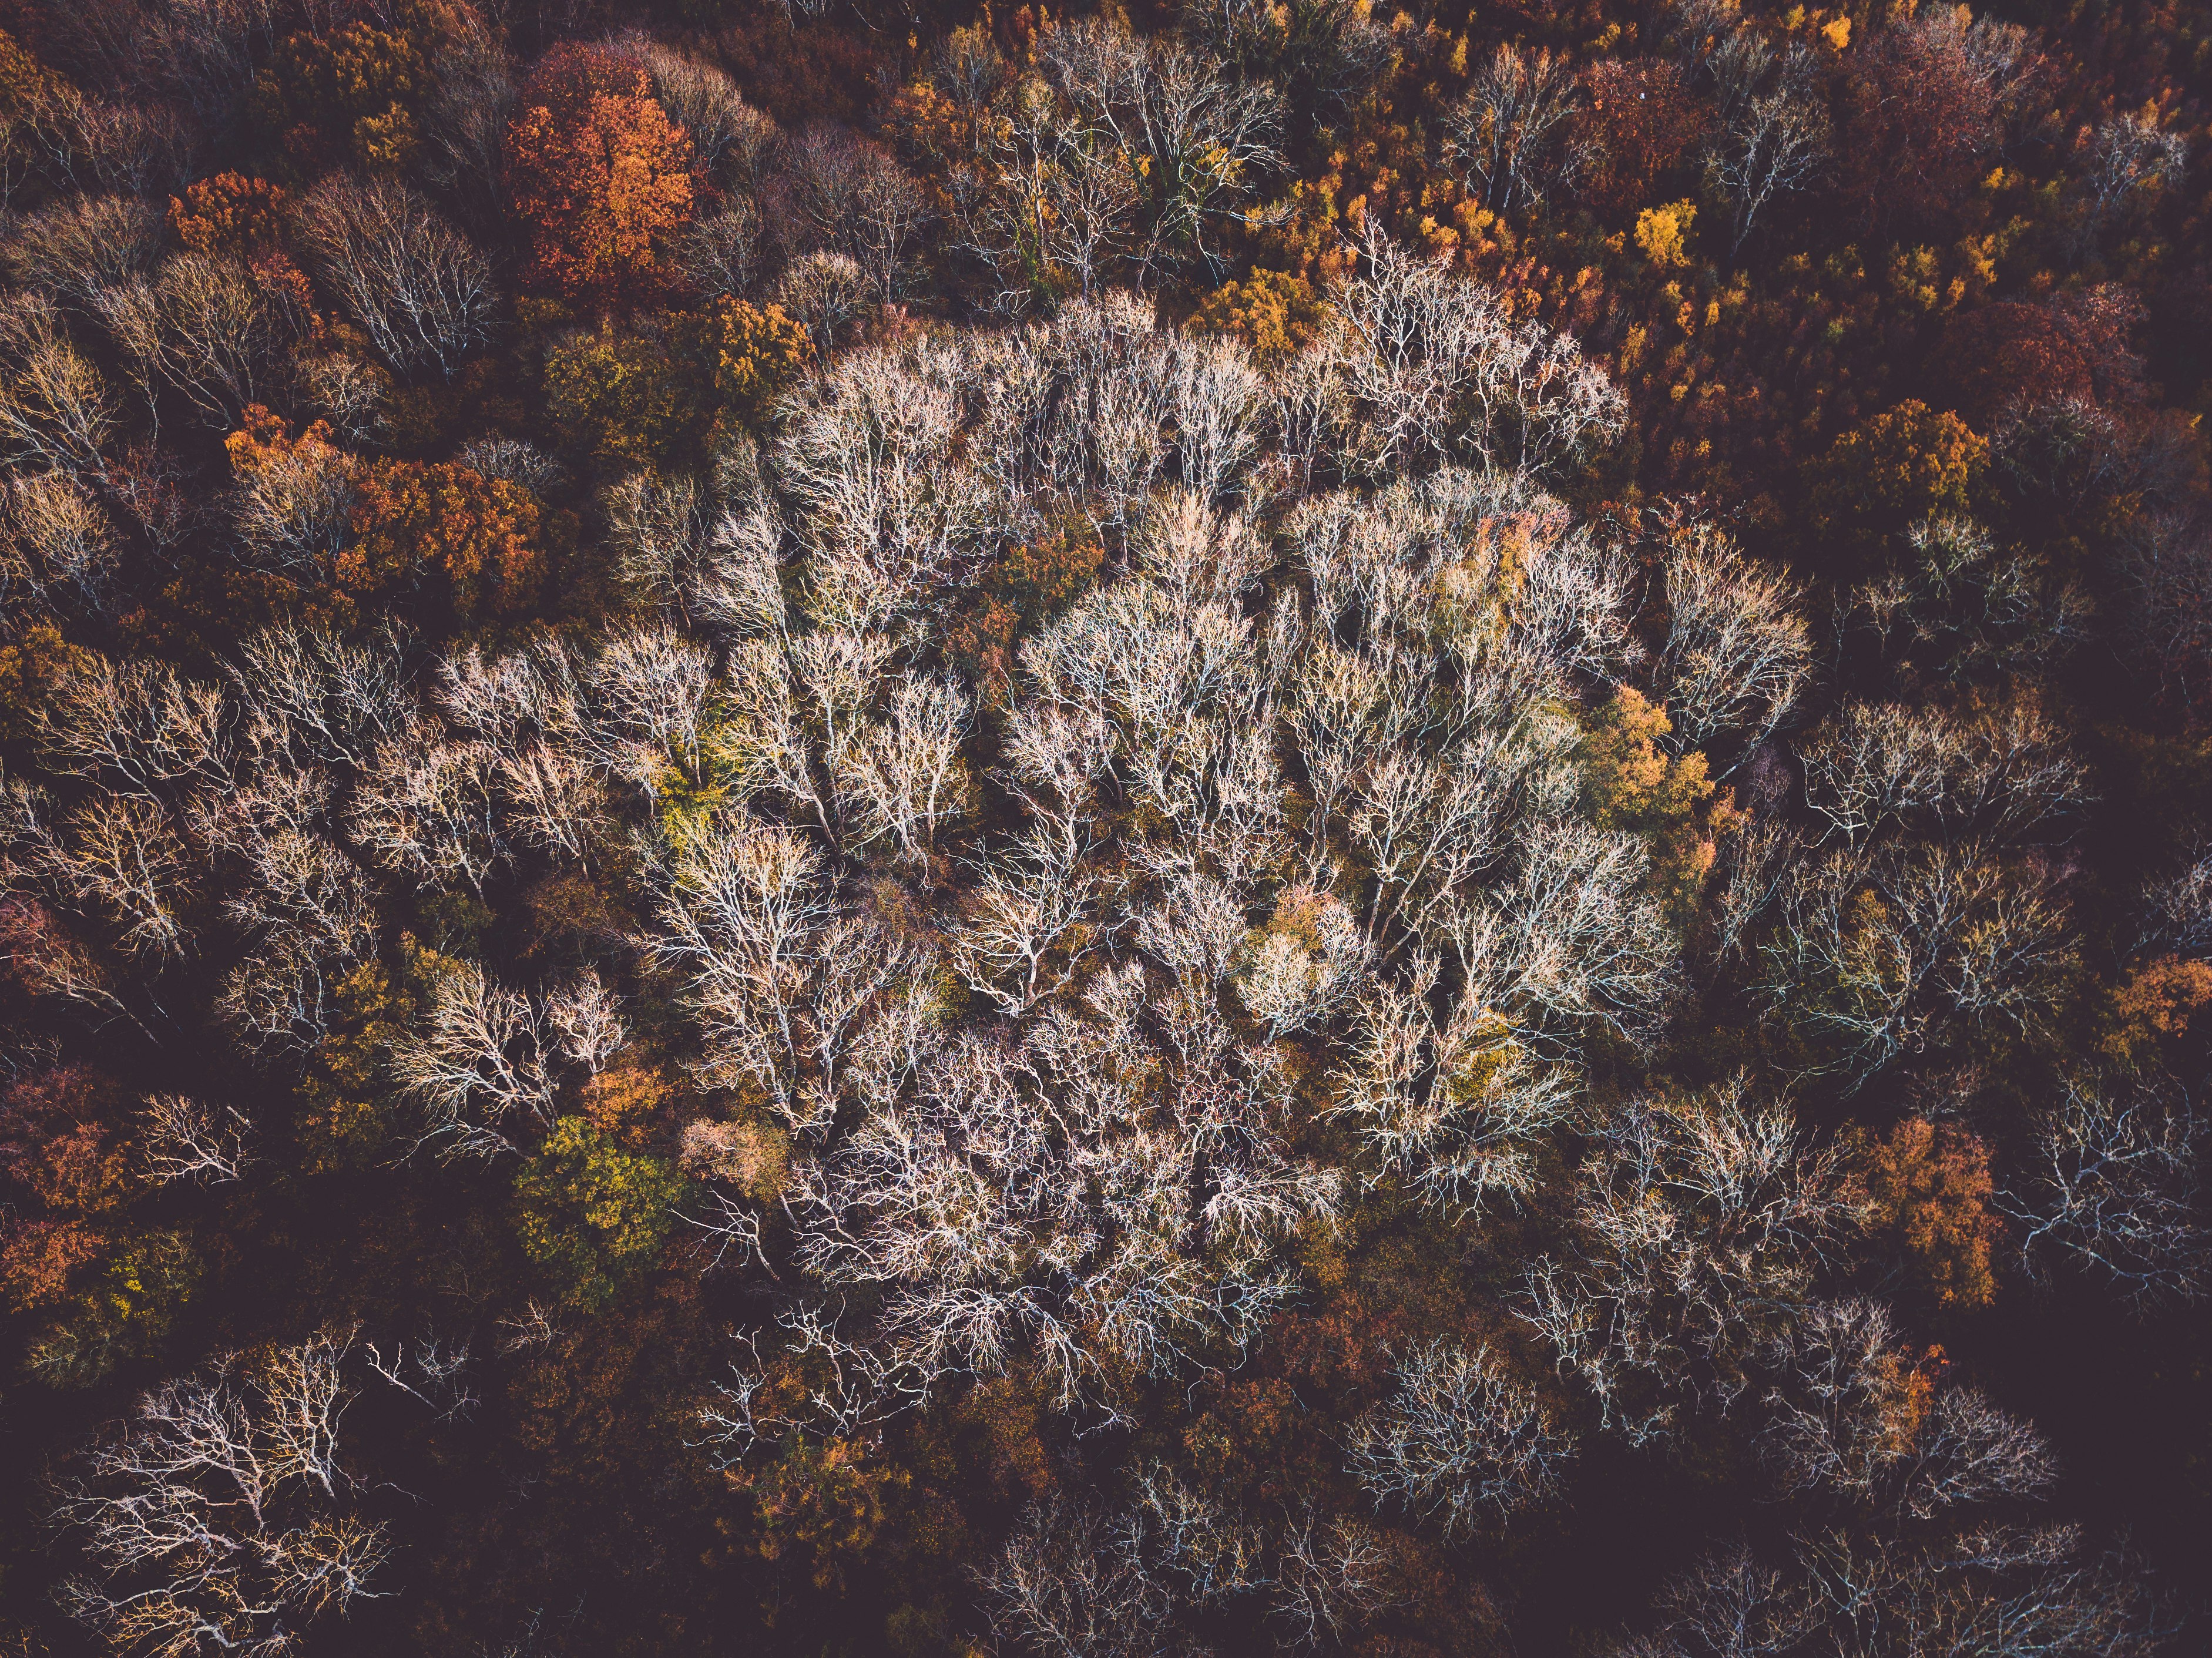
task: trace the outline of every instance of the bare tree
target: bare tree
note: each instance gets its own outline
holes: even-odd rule
[[[886,645],[920,620],[941,588],[993,532],[993,506],[978,479],[957,460],[963,402],[952,382],[960,365],[925,343],[906,350],[880,347],[843,355],[793,396],[786,430],[772,452],[775,476],[793,508],[793,528],[807,559],[800,604],[818,630],[852,639],[880,635]]]
[[[512,58],[501,27],[472,9],[459,9],[441,24],[438,66],[430,96],[422,110],[425,143],[422,166],[425,178],[465,203],[471,213],[493,222],[504,204],[500,186],[506,133],[517,94]]]
[[[1461,170],[1470,195],[1498,213],[1540,204],[1550,191],[1571,183],[1583,161],[1581,146],[1573,140],[1571,119],[1577,108],[1577,80],[1571,63],[1546,48],[1529,49],[1504,44],[1472,76],[1468,93],[1450,110],[1446,130],[1446,155]]]
[[[708,556],[714,521],[712,499],[693,475],[647,471],[629,475],[605,491],[601,502],[608,522],[608,539],[616,551],[618,572],[625,586],[642,599],[662,606],[681,603]]]
[[[48,759],[61,771],[87,777],[112,777],[134,792],[158,795],[164,786],[195,777],[227,778],[230,768],[229,707],[219,686],[185,678],[165,663],[92,657],[80,659],[58,680],[38,716],[38,732]]]
[[[2212,849],[2201,842],[2191,852],[2190,863],[2177,873],[2147,882],[2140,901],[2140,919],[2132,944],[2136,955],[2153,955],[2166,950],[2199,959],[2212,953]]]
[[[1079,850],[1036,837],[1018,851],[981,871],[968,914],[953,936],[953,960],[969,989],[1011,1016],[1024,1012],[1073,982],[1093,930],[1089,924],[1096,896],[1095,886],[1080,867]]]
[[[237,1181],[252,1159],[247,1145],[253,1125],[235,1107],[214,1108],[179,1094],[150,1096],[145,1102],[142,1125],[143,1163],[149,1177],[164,1185],[184,1178],[220,1183]]]
[[[164,1384],[142,1397],[127,1427],[89,1446],[55,1483],[56,1518],[79,1532],[94,1574],[72,1578],[62,1590],[69,1611],[116,1648],[181,1658],[216,1650],[269,1657],[294,1649],[301,1627],[379,1594],[368,1586],[390,1554],[384,1530],[346,1506],[349,1481],[339,1456],[339,1424],[355,1392],[343,1376],[350,1335],[328,1333],[250,1364],[234,1355],[217,1359],[204,1375]]]
[[[1373,952],[1348,906],[1334,895],[1298,886],[1279,897],[1272,923],[1240,945],[1243,963],[1235,982],[1238,999],[1272,1038],[1316,1027],[1360,993],[1371,972]]]
[[[1316,117],[1365,91],[1387,70],[1390,52],[1388,29],[1348,0],[1301,0],[1289,7],[1271,7],[1260,0],[1189,0],[1181,8],[1184,26],[1246,80],[1273,79],[1288,94],[1292,115]]]
[[[1802,1309],[1778,1334],[1766,1361],[1779,1379],[1765,1402],[1771,1415],[1758,1440],[1763,1458],[1780,1490],[1791,1496],[1816,1490],[1868,1505],[1897,1483],[1899,1469],[1910,1459],[1925,1405],[1923,1385],[1886,1308],[1871,1301],[1820,1302]]]
[[[563,1056],[590,1076],[598,1076],[623,1044],[627,1035],[620,1017],[620,999],[602,980],[595,969],[586,967],[572,981],[545,998],[545,1018],[558,1037],[558,1046]]]
[[[2169,1302],[2191,1303],[2212,1289],[2212,1220],[2208,1218],[2199,1170],[2200,1126],[2185,1093],[2155,1078],[2086,1075],[2068,1079],[2060,1099],[2039,1115],[2032,1158],[2003,1193],[2002,1202],[2019,1228],[2022,1262],[2036,1276],[2047,1276],[2061,1264],[2113,1284],[2140,1311]]]
[[[687,280],[709,302],[722,296],[742,297],[751,293],[768,269],[767,234],[759,210],[746,199],[738,197],[714,212],[696,219],[685,232],[676,257]]]
[[[2134,1563],[2118,1552],[2100,1558],[2087,1554],[2076,1527],[1989,1525],[1923,1540],[1834,1532],[1793,1535],[1779,1546],[1755,1552],[1743,1544],[1721,1552],[1669,1583],[1656,1598],[1658,1627],[1614,1649],[1624,1658],[1781,1658],[1814,1649],[1886,1655],[1992,1647],[2023,1653],[2145,1658],[2166,1647],[2172,1627]]]
[[[1124,26],[1087,20],[1058,26],[1040,38],[1036,71],[1006,84],[978,130],[980,154],[956,168],[952,186],[957,240],[995,273],[1000,306],[1016,311],[1075,294],[1089,297],[1119,269],[1142,281],[1155,269],[1218,264],[1213,228],[1248,204],[1255,177],[1272,161],[1280,102],[1273,88],[1235,81],[1212,56],[1168,39],[1139,41]]]
[[[69,591],[95,610],[100,608],[118,573],[122,554],[106,514],[85,487],[69,473],[45,472],[12,477],[0,498],[0,592],[12,598],[17,590],[40,598],[58,598]]]
[[[1491,292],[1450,276],[1441,264],[1402,249],[1371,223],[1364,237],[1359,270],[1334,293],[1334,320],[1288,376],[1290,445],[1327,455],[1348,471],[1369,479],[1426,471],[1450,459],[1530,470],[1587,453],[1621,428],[1626,402],[1601,370],[1586,361],[1571,338],[1531,323],[1516,324]]]
[[[295,355],[293,365],[301,398],[347,441],[363,446],[374,444],[386,434],[387,403],[392,386],[389,374],[361,355],[343,349]]]
[[[635,33],[621,39],[621,48],[644,65],[651,78],[653,92],[671,122],[685,132],[701,164],[721,184],[750,194],[761,183],[781,136],[775,121],[747,103],[727,76],[713,65],[666,45]]]
[[[1978,834],[2008,839],[2061,839],[2091,803],[2087,764],[2073,751],[2066,732],[2031,693],[1978,699],[1955,709],[1936,703],[1905,706],[1847,703],[1802,748],[1808,804],[1845,837],[1863,842],[1890,824],[1948,837]]]
[[[1747,751],[1768,737],[1786,717],[1811,677],[1811,641],[1799,610],[1802,596],[1790,580],[1760,570],[1717,531],[1702,529],[1673,538],[1662,568],[1668,630],[1658,658],[1674,745],[1682,750],[1703,749],[1720,737],[1731,738]]]
[[[1525,838],[1517,878],[1503,884],[1491,901],[1472,901],[1451,911],[1443,926],[1470,990],[1524,1029],[1552,1034],[1601,1026],[1632,1039],[1645,1039],[1663,1018],[1675,984],[1680,950],[1644,880],[1649,853],[1633,836],[1602,831],[1579,822],[1554,820],[1533,824]]]
[[[970,701],[954,682],[908,673],[894,684],[884,719],[862,725],[842,752],[835,756],[836,782],[860,844],[888,840],[900,860],[925,865],[935,850],[939,827],[956,822],[973,808],[975,793],[959,750],[969,726]]]
[[[1265,1582],[1264,1540],[1260,1529],[1221,1500],[1193,1486],[1172,1466],[1152,1461],[1139,1470],[1128,1521],[1138,1547],[1180,1603],[1197,1608],[1211,1608],[1253,1592]]]
[[[1387,1585],[1388,1554],[1376,1531],[1356,1519],[1339,1515],[1324,1523],[1310,1506],[1289,1516],[1276,1540],[1278,1555],[1271,1612],[1291,1649],[1324,1649],[1341,1640],[1364,1619],[1391,1605],[1394,1598]]]
[[[82,95],[65,77],[48,73],[25,53],[28,72],[14,75],[5,112],[0,112],[0,210],[14,210],[19,191],[51,162],[58,149],[65,159],[68,133],[82,108]]]
[[[16,285],[40,291],[80,311],[88,310],[101,290],[150,275],[161,257],[162,226],[158,212],[141,200],[117,195],[76,196],[47,204],[13,226],[0,246],[0,264]]]
[[[1500,1528],[1518,1512],[1556,1496],[1575,1446],[1530,1388],[1514,1380],[1486,1344],[1470,1350],[1438,1339],[1424,1344],[1396,1358],[1391,1396],[1354,1424],[1350,1444],[1351,1468],[1371,1496],[1439,1519],[1447,1537]]]
[[[544,1012],[528,996],[492,984],[477,966],[463,963],[438,980],[423,1026],[395,1042],[389,1061],[394,1080],[420,1103],[426,1122],[417,1145],[440,1142],[440,1156],[487,1157],[514,1148],[502,1125],[516,1116],[551,1123],[554,1093]]]
[[[28,294],[15,295],[0,307],[0,434],[21,458],[58,471],[94,471],[116,422],[116,410],[98,368],[71,343],[55,306],[42,297]]]
[[[358,458],[327,440],[327,431],[311,428],[293,442],[270,446],[239,477],[231,506],[234,524],[250,561],[320,581],[328,581],[335,560],[350,536],[350,517],[362,468]]]
[[[1925,1522],[1956,1506],[2040,1498],[2057,1479],[2057,1461],[2041,1436],[1971,1388],[1935,1388],[1899,1345],[1886,1310],[1869,1302],[1817,1304],[1802,1310],[1778,1338],[1767,1358],[1778,1380],[1765,1402],[1771,1414],[1759,1443],[1784,1491],[1796,1494],[1819,1492],[1869,1513],[1879,1510],[1894,1523]]]
[[[898,296],[908,258],[930,215],[927,198],[915,179],[881,147],[836,127],[810,126],[786,146],[776,204],[794,208],[812,245],[845,254],[857,264],[878,303],[890,304]]]
[[[1813,1301],[1818,1271],[1847,1245],[1861,1217],[1832,1153],[1806,1151],[1787,1109],[1752,1104],[1747,1080],[1741,1077],[1697,1097],[1634,1102],[1607,1126],[1599,1153],[1584,1167],[1577,1206],[1578,1254],[1565,1261],[1547,1256],[1530,1270],[1528,1320],[1598,1397],[1608,1421],[1638,1442],[1674,1432],[1680,1400],[1706,1400],[1723,1411],[1750,1388],[1761,1352],[1796,1309]]]
[[[253,947],[226,979],[217,1011],[252,1042],[264,1047],[306,1048],[325,1035],[336,987],[374,948],[377,932],[373,890],[362,868],[331,840],[328,832],[332,779],[319,767],[264,768],[246,786],[199,793],[189,803],[195,832],[212,849],[236,861],[240,871],[223,906],[227,918],[253,941]]]
[[[481,253],[421,197],[396,179],[380,178],[363,184],[333,178],[302,199],[295,218],[298,234],[317,258],[324,277],[380,352],[402,372],[428,367],[449,380],[470,352],[489,339],[498,297],[490,266]]]
[[[1763,213],[1780,198],[1810,185],[1827,163],[1832,139],[1828,116],[1812,76],[1812,58],[1808,49],[1798,46],[1784,62],[1770,90],[1738,96],[1726,111],[1706,165],[1711,179],[1734,208],[1733,254],[1741,250]]]
[[[164,100],[138,97],[85,99],[74,106],[48,139],[56,167],[91,190],[155,199],[181,191],[198,175],[202,133],[187,112]]]
[[[685,973],[709,1033],[701,1072],[718,1086],[750,1078],[794,1132],[822,1125],[836,1108],[809,1064],[814,1037],[844,1034],[811,1030],[809,1003],[818,974],[832,965],[826,946],[836,908],[824,884],[822,854],[791,830],[740,822],[725,823],[679,851],[653,950]]]
[[[141,795],[94,795],[70,816],[65,836],[53,844],[47,861],[55,884],[82,904],[94,905],[118,926],[123,946],[133,951],[173,956],[183,954],[190,940],[179,910],[187,896],[187,850],[162,805]]]
[[[1816,1064],[1862,1084],[1887,1064],[1950,1040],[1963,1029],[2020,1027],[2047,1005],[2073,947],[2065,908],[2038,870],[2008,866],[1970,844],[1914,846],[1891,843],[1863,854],[1845,852],[1793,868],[1781,889],[1778,919],[1759,947],[1757,986],[1771,1006],[1798,1024],[1826,1050]]]
[[[862,264],[848,254],[831,250],[815,250],[800,254],[785,265],[770,292],[775,303],[805,328],[815,354],[828,357],[846,325],[861,313],[868,301],[870,282]]]
[[[2086,167],[2075,180],[2081,199],[2081,220],[2074,237],[2076,259],[2092,255],[2106,230],[2139,203],[2155,197],[2162,189],[2183,177],[2188,159],[2187,138],[2142,112],[2130,112],[2112,116],[2098,127],[2089,143]]]
[[[1165,1586],[1149,1570],[1126,1522],[1056,1496],[1026,1509],[998,1558],[978,1575],[995,1631],[1050,1658],[1163,1658],[1196,1652],[1191,1641],[1169,1623],[1172,1604]]]
[[[565,480],[567,472],[560,462],[526,440],[504,436],[489,436],[469,444],[456,458],[457,463],[488,478],[503,479],[542,499],[548,498]]]
[[[1954,682],[1983,682],[2010,672],[2033,677],[2079,647],[2089,635],[2088,596],[2075,580],[2054,574],[2040,561],[2016,550],[2002,549],[1984,527],[1960,515],[1943,514],[1923,519],[1908,532],[1914,563],[1884,574],[1853,592],[1850,621],[1866,624],[1883,650],[1928,649],[1944,677]],[[2130,577],[2144,574],[2142,563],[2131,561]]]
[[[1050,302],[1066,290],[1087,298],[1104,284],[1131,238],[1139,202],[1137,183],[1115,152],[1060,117],[1047,86],[1026,78],[1009,95],[1009,118],[982,128],[994,144],[989,155],[953,175],[954,234],[961,250],[991,270],[999,286],[994,302],[1003,310],[1018,312]]]
[[[161,388],[173,388],[209,419],[228,425],[249,404],[272,398],[271,382],[303,321],[283,300],[273,296],[237,261],[180,252],[164,259],[151,278],[136,278],[100,290],[92,307],[123,354],[149,407],[155,413]]]
[[[243,637],[228,675],[235,691],[242,744],[259,764],[282,761],[361,769],[367,766],[376,746],[415,729],[417,715],[405,659],[408,641],[404,632],[388,628],[355,641],[321,626],[282,623]]]
[[[1566,1115],[1572,1096],[1572,1073],[1535,1060],[1503,1017],[1462,997],[1443,1022],[1434,1016],[1440,964],[1432,957],[1418,957],[1409,985],[1378,987],[1362,1004],[1338,1113],[1351,1118],[1385,1173],[1410,1182],[1425,1199],[1479,1209],[1493,1194],[1516,1201],[1535,1190],[1541,1137]]]

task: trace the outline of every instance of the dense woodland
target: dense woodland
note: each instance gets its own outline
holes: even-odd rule
[[[2180,0],[1765,1],[1209,0],[1074,12],[884,0],[0,0],[0,1651],[167,1657],[1367,1654],[1372,1658],[2126,1658],[2212,1645],[2212,1126],[2194,1107],[2212,1058],[2212,15]]]

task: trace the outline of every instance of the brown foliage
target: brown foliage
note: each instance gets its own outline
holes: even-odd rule
[[[1693,751],[1670,759],[1657,744],[1673,729],[1666,714],[1632,687],[1623,687],[1592,726],[1582,745],[1585,791],[1594,817],[1601,826],[1648,835],[1652,844],[1650,884],[1677,926],[1688,925],[1717,856],[1718,842],[1742,821],[1729,794],[1716,793],[1705,754]]]
[[[2212,1001],[2212,964],[2168,955],[2137,965],[2112,993],[2117,1027],[2104,1041],[2106,1051],[2123,1061],[2145,1054],[2162,1041],[2179,1041],[2185,1038],[2197,1012]]]
[[[1954,414],[1936,412],[1915,398],[1882,412],[1838,438],[1826,456],[1811,469],[1813,518],[1817,530],[1850,544],[1900,532],[1930,513],[1966,512],[1988,461],[1989,443]]]
[[[2014,404],[2092,397],[2095,385],[2087,348],[2074,329],[2051,307],[2007,300],[1960,314],[1947,330],[1934,366],[1936,377],[1948,389],[1951,406],[1974,424],[1985,427]]]
[[[1087,524],[1070,523],[1045,537],[1010,550],[985,577],[975,601],[948,629],[944,647],[947,659],[967,672],[988,701],[1002,701],[1009,690],[1018,641],[1066,608],[1096,583],[1105,554],[1095,531]]]
[[[13,1218],[0,1224],[0,1298],[16,1312],[28,1311],[58,1303],[67,1297],[72,1275],[81,1267],[100,1258],[106,1241],[81,1222]]]
[[[301,30],[284,37],[257,81],[254,101],[260,121],[280,137],[280,162],[305,180],[337,162],[372,172],[401,172],[415,163],[423,148],[423,111],[435,93],[441,56],[450,50],[460,22],[445,0],[390,0],[367,16],[356,16],[342,27]]]
[[[118,1202],[128,1187],[118,1126],[123,1106],[114,1080],[80,1065],[64,1065],[28,1073],[12,1081],[0,1095],[0,1175],[52,1211],[83,1214],[106,1211]]]
[[[714,381],[717,398],[742,420],[757,421],[775,398],[790,388],[814,355],[804,328],[787,316],[779,305],[757,307],[747,301],[724,298],[711,313],[718,336]]]
[[[21,1075],[0,1091],[0,1300],[21,1312],[64,1301],[79,1269],[102,1258],[110,1243],[95,1220],[117,1208],[131,1187],[118,1126],[121,1098],[112,1079],[79,1066],[60,1066]]]
[[[15,640],[0,647],[0,738],[20,740],[30,735],[35,714],[50,687],[64,671],[89,664],[91,653],[66,640],[57,627],[39,624],[27,629]]]
[[[653,1067],[628,1064],[605,1071],[592,1078],[579,1092],[583,1113],[599,1130],[628,1151],[644,1151],[669,1138],[673,1090],[667,1078]]]
[[[821,19],[794,19],[787,9],[763,6],[757,15],[723,30],[714,41],[721,59],[748,100],[787,127],[797,127],[812,120],[863,125],[884,64],[866,41]]]
[[[1845,191],[1869,224],[1897,220],[1922,223],[1949,212],[1976,181],[1979,162],[2000,136],[2000,112],[1996,90],[1970,48],[1967,35],[1943,8],[1930,7],[1922,15],[1886,27],[1850,54],[1843,100]]]
[[[1659,182],[1681,161],[1705,133],[1706,117],[1692,96],[1680,69],[1665,61],[1605,59],[1583,77],[1587,101],[1577,123],[1592,154],[1589,166],[1575,194],[1601,216],[1618,216],[1649,203]]]
[[[1297,355],[1319,330],[1328,309],[1310,282],[1298,276],[1259,269],[1243,282],[1230,281],[1205,298],[1192,320],[1193,327],[1240,341],[1263,366],[1276,365]]]

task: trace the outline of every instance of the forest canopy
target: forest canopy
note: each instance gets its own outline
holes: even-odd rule
[[[2212,1130],[2198,1114],[2212,1006],[2212,28],[2171,0],[1419,3],[1257,0],[1081,9],[750,0],[0,0],[0,1651],[9,1658],[842,1655],[2148,1658],[2212,1638]]]

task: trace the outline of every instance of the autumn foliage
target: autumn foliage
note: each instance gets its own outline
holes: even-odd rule
[[[1858,1166],[1856,1176],[1864,1193],[1872,1227],[1897,1240],[1923,1286],[1942,1307],[1969,1309],[1986,1305],[1995,1296],[1994,1252],[2002,1237],[2002,1226],[1990,1203],[1994,1188],[1987,1146],[1972,1133],[1913,1116],[1900,1122],[1886,1139],[1860,1134],[1853,1142]]]
[[[2212,33],[2190,5],[1595,0],[1407,8],[1346,0],[962,7],[451,0],[3,0],[0,27],[0,1656],[644,1658],[1505,1658],[1976,1653],[2168,1658],[2212,1631]]]
[[[466,467],[448,463],[379,461],[368,469],[351,513],[351,543],[337,562],[338,583],[365,606],[407,594],[422,576],[434,576],[455,616],[467,623],[483,623],[525,610],[534,603],[545,577],[544,551],[538,542],[540,507],[526,492],[507,480],[487,477]]]
[[[441,38],[444,13],[436,0],[402,0],[378,18],[357,17],[331,31],[301,30],[279,41],[272,62],[259,75],[255,99],[262,118],[276,136],[286,167],[313,178],[321,162],[340,161],[370,171],[398,172],[416,161],[422,142],[421,108],[434,88],[434,58],[447,43]]]
[[[195,253],[246,259],[268,253],[281,240],[288,197],[282,185],[228,171],[191,184],[182,197],[170,198],[168,226],[180,246]]]
[[[507,132],[505,181],[512,213],[528,234],[527,281],[535,288],[584,303],[616,308],[649,301],[671,286],[664,260],[672,241],[693,216],[701,185],[694,171],[691,143],[653,100],[644,68],[612,49],[562,44],[546,55],[525,86]]]

